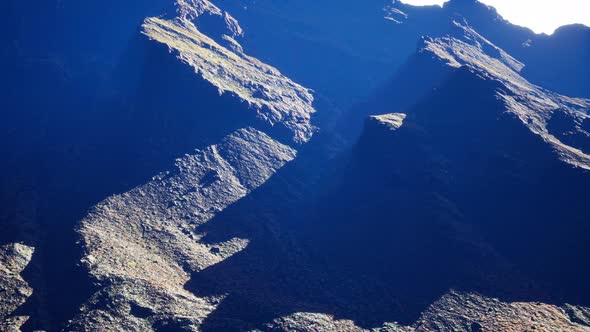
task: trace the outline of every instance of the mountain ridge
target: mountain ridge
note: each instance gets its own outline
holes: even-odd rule
[[[511,24],[491,8],[475,0],[453,0],[440,7],[413,7],[394,0],[359,4],[353,1],[303,2],[200,0],[82,3],[65,0],[25,11],[24,5],[8,0],[7,43],[0,56],[12,65],[6,76],[13,82],[3,100],[7,107],[0,146],[5,157],[0,174],[0,270],[9,271],[0,278],[0,314],[0,329],[30,331],[275,331],[279,330],[324,331],[520,331],[525,329],[588,331],[589,271],[584,262],[590,228],[586,212],[590,143],[587,27],[567,26],[548,37]],[[35,36],[56,35],[35,44]],[[82,12],[95,12],[94,17],[77,16]]]

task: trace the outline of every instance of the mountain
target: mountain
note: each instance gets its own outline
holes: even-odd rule
[[[443,6],[414,7],[398,1],[253,1],[199,0],[101,1],[48,1],[32,8],[16,1],[6,0],[1,32],[6,42],[0,54],[5,67],[0,144],[0,327],[2,331],[367,331],[586,331],[590,329],[590,271],[585,264],[590,228],[586,206],[590,164],[588,28],[580,25],[562,27],[549,37],[505,21],[495,9],[473,0],[451,0]]]
[[[421,72],[425,68],[438,68],[428,76],[434,80],[419,102],[406,108],[404,113],[388,113],[371,117],[367,122],[360,139],[341,178],[319,206],[318,219],[313,221],[305,238],[316,238],[317,243],[347,270],[354,264],[365,273],[371,269],[387,285],[400,285],[399,293],[417,287],[407,293],[408,301],[402,305],[407,311],[420,295],[426,297],[423,303],[429,303],[450,288],[473,291],[509,299],[528,300],[527,294],[550,301],[584,302],[588,270],[575,257],[586,250],[583,236],[588,230],[583,211],[588,166],[585,142],[589,136],[582,127],[588,113],[588,100],[563,97],[531,84],[518,74],[523,65],[469,28],[457,23],[455,36],[425,39],[414,57],[408,61],[408,66],[421,65],[403,72]],[[399,110],[397,105],[390,106],[390,96],[383,94],[384,98],[369,104],[381,106],[376,113]],[[403,74],[392,87],[402,87],[409,77]],[[406,271],[407,276],[399,276],[398,270]],[[351,248],[351,242],[360,244]]]

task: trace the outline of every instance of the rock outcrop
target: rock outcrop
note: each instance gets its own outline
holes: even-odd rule
[[[581,125],[589,116],[590,100],[562,96],[530,83],[519,75],[524,65],[485,39],[472,29],[455,22],[458,30],[454,34],[459,38],[447,37],[424,40],[424,46],[420,52],[426,52],[443,61],[449,66],[457,68],[464,67],[475,69],[475,75],[481,75],[485,78],[499,83],[497,95],[505,104],[506,112],[511,113],[535,134],[540,136],[558,155],[560,159],[577,167],[590,169],[590,156],[582,150],[587,146],[590,135]],[[551,126],[552,118],[568,123],[565,127]],[[572,146],[565,143],[569,136],[579,137],[579,142],[574,142],[570,139]]]
[[[454,30],[446,37],[424,39],[410,66],[428,64],[413,72],[420,72],[423,88],[420,98],[401,109],[388,103],[387,90],[380,94],[385,99],[371,103],[391,112],[369,117],[362,135],[336,185],[319,203],[304,238],[309,239],[342,276],[349,270],[360,271],[374,281],[374,286],[355,282],[365,296],[357,305],[368,298],[382,303],[369,314],[361,313],[357,317],[380,316],[384,322],[395,317],[408,327],[422,315],[429,324],[413,326],[420,331],[522,330],[532,328],[528,321],[511,319],[521,310],[527,319],[538,309],[546,317],[555,316],[555,326],[544,320],[536,329],[584,331],[558,307],[532,302],[559,303],[564,300],[584,304],[587,298],[585,282],[590,271],[573,258],[588,250],[584,239],[589,229],[586,220],[584,192],[589,184],[586,143],[589,136],[583,124],[588,115],[589,100],[563,96],[528,82],[520,74],[523,64],[467,26],[454,22]],[[481,293],[480,303],[470,308],[474,295],[460,295],[460,316],[437,322],[429,312],[452,306],[449,301],[457,294],[443,295],[452,288],[462,289],[463,294]],[[499,315],[490,321],[479,322],[486,311],[473,313],[474,308],[487,308],[490,298],[497,298]],[[413,77],[403,76],[405,80],[391,85],[403,90],[390,92],[402,96],[404,85]],[[376,324],[353,318],[357,325],[365,328]],[[356,316],[353,309],[345,315],[337,315],[336,321]],[[385,285],[380,291],[386,298],[375,295],[376,284]],[[387,305],[391,314],[378,311]],[[562,261],[571,258],[565,269]],[[565,276],[570,286],[561,283]],[[573,179],[568,186],[563,179]]]
[[[528,303],[522,302],[508,303],[492,298],[487,298],[477,294],[451,292],[434,303],[422,316],[415,326],[415,332],[438,331],[482,332],[503,331],[509,332],[532,331],[560,331],[583,332],[589,331],[588,327],[580,324],[569,317],[564,310],[554,305],[539,303]]]
[[[20,331],[20,327],[26,322],[29,317],[18,315],[15,311],[22,305],[23,305],[32,294],[33,290],[22,277],[21,274],[31,260],[35,248],[16,243],[7,245],[0,247],[0,330],[8,332],[16,331]]]
[[[175,168],[154,177],[152,181],[122,194],[111,197],[96,206],[80,224],[78,230],[85,253],[82,261],[99,290],[82,306],[82,312],[68,325],[71,330],[142,330],[181,329],[198,330],[201,323],[222,301],[224,294],[200,297],[185,289],[192,274],[223,261],[247,247],[249,239],[233,238],[221,243],[211,244],[201,241],[205,235],[198,228],[265,182],[278,170],[295,158],[296,150],[278,141],[297,146],[308,141],[315,130],[311,122],[313,96],[309,90],[293,82],[275,69],[246,54],[236,39],[244,33],[235,19],[208,1],[177,1],[176,16],[147,18],[141,28],[147,43],[164,46],[170,53],[162,61],[174,63],[174,68],[186,68],[197,80],[199,89],[218,92],[218,97],[236,110],[225,114],[247,120],[219,119],[234,124],[220,127],[234,131],[216,143],[177,159]],[[210,115],[216,112],[203,98],[198,108]],[[231,128],[247,123],[254,127]],[[160,52],[156,46],[148,52]],[[216,96],[202,95],[206,99]],[[210,141],[210,136],[201,141]]]
[[[570,306],[563,308],[553,305],[529,302],[521,302],[507,303],[495,298],[488,298],[475,293],[468,293],[452,291],[440,298],[425,311],[417,322],[409,326],[404,326],[397,323],[387,323],[380,327],[368,330],[357,326],[352,321],[336,320],[329,315],[306,313],[299,313],[279,319],[268,325],[268,331],[298,331],[307,332],[336,331],[359,332],[363,331],[388,332],[432,332],[436,331],[451,332],[488,332],[503,331],[510,332],[533,331],[549,332],[554,331],[583,332],[590,331],[590,326],[585,322],[571,316],[570,312],[587,312],[587,308]]]
[[[192,22],[205,13],[220,14],[219,9],[206,1],[194,1],[188,2],[180,1],[180,17],[171,19],[151,18],[146,19],[143,25],[143,32],[149,39],[167,46],[172,54],[181,62],[193,68],[195,73],[217,88],[220,94],[226,93],[234,95],[257,115],[257,117],[269,125],[283,127],[285,132],[289,132],[293,141],[297,143],[303,143],[311,139],[314,129],[310,122],[311,114],[315,111],[312,107],[313,98],[309,90],[295,83],[281,74],[278,70],[242,53],[241,46],[232,38],[241,33],[231,19],[227,25],[229,35],[225,35],[224,40],[230,42],[230,46],[234,46],[233,50],[226,48],[204,33]]]
[[[196,229],[224,209],[264,183],[273,173],[295,157],[296,151],[275,141],[265,134],[253,129],[243,129],[232,134],[218,144],[178,160],[175,169],[157,176],[149,183],[124,194],[112,197],[95,207],[91,214],[81,222],[79,232],[83,240],[86,254],[83,260],[91,275],[102,288],[84,307],[84,312],[71,327],[76,329],[91,330],[98,327],[115,330],[149,330],[168,324],[198,329],[198,324],[215,308],[221,298],[199,298],[183,288],[192,273],[217,263],[242,250],[248,245],[248,240],[236,238],[213,246],[199,242],[202,235]],[[114,304],[104,306],[105,302]]]

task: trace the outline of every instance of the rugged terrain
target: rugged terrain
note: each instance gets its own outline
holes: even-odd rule
[[[65,0],[30,9],[8,0],[2,34],[8,42],[1,54],[11,86],[0,103],[7,110],[0,128],[3,161],[0,176],[0,331],[9,331],[487,331],[590,331],[590,269],[585,263],[589,251],[590,217],[586,207],[590,182],[590,141],[589,28],[582,26],[565,26],[549,37],[506,22],[494,9],[474,0],[453,0],[440,7],[413,7],[397,1],[225,1],[194,0],[81,3]],[[31,42],[38,32],[47,37],[44,42]],[[101,13],[79,20],[81,12]]]
[[[27,298],[30,297],[33,291],[21,275],[31,260],[34,249],[21,244],[11,244],[0,247],[0,291],[1,295],[0,306],[0,329],[4,331],[18,331],[28,317],[19,315],[17,309],[26,302]]]

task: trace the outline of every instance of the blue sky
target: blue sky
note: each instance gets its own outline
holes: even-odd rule
[[[502,16],[512,22],[512,23],[528,27],[538,33],[543,32],[549,34],[553,33],[556,28],[563,25],[574,23],[581,23],[590,26],[590,0],[517,0],[479,0],[482,2],[495,7]],[[418,5],[441,5],[447,1],[441,0],[402,0],[403,3]]]

